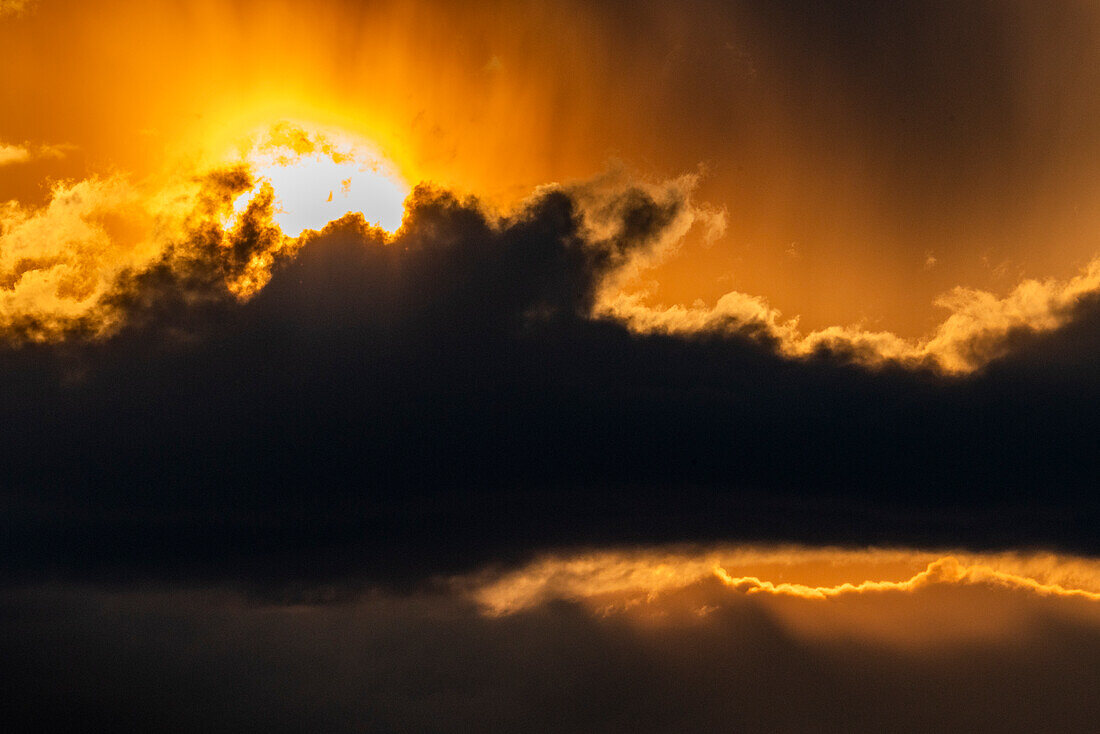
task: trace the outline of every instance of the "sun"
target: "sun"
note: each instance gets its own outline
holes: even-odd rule
[[[328,223],[350,213],[362,213],[367,222],[392,233],[400,227],[404,214],[404,202],[410,190],[394,168],[370,142],[343,133],[309,128],[298,124],[281,122],[271,126],[249,146],[244,156],[256,182],[254,187],[236,200],[233,208],[240,213],[259,189],[266,184],[273,188],[275,200],[274,221],[287,236],[297,237],[307,230],[320,230]]]

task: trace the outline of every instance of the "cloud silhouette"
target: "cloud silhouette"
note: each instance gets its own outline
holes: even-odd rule
[[[423,185],[408,202],[410,221],[395,245],[413,251],[461,236],[500,241],[477,262],[489,278],[496,268],[539,270],[543,299],[574,298],[573,315],[622,323],[635,333],[686,337],[751,338],[787,359],[825,358],[872,367],[892,366],[962,375],[971,373],[1008,354],[1019,336],[1060,329],[1075,317],[1077,305],[1100,292],[1098,260],[1069,280],[1024,281],[1004,297],[960,286],[936,301],[950,313],[929,336],[909,340],[888,332],[869,332],[858,326],[834,326],[803,334],[796,318],[786,319],[762,297],[731,291],[711,306],[654,306],[642,282],[648,270],[673,255],[689,230],[696,227],[709,239],[725,228],[726,213],[691,200],[697,175],[655,184],[634,179],[618,167],[595,180],[543,188],[515,211],[504,216],[487,214],[476,200],[461,201]],[[10,202],[0,214],[0,332],[14,342],[110,337],[133,315],[127,308],[144,280],[161,279],[161,298],[174,299],[163,278],[170,270],[181,281],[207,278],[216,269],[231,294],[246,300],[267,285],[275,265],[318,236],[309,231],[294,239],[280,232],[274,218],[279,206],[269,182],[257,178],[251,162],[196,172],[163,190],[140,189],[120,177],[56,184],[49,202],[38,210]],[[351,155],[323,136],[283,123],[253,145],[256,154],[286,164],[295,155],[325,155],[340,163]],[[542,253],[528,250],[529,226],[556,227]],[[364,243],[378,239],[361,226]],[[560,307],[531,302],[532,309]],[[9,149],[29,157],[28,148]]]
[[[236,578],[265,587],[316,574],[399,583],[561,545],[729,539],[990,547],[1049,546],[1096,553],[1092,406],[1100,401],[1092,359],[1099,314],[1087,280],[1030,285],[1000,305],[973,307],[1003,313],[988,330],[1003,355],[967,377],[950,377],[928,361],[866,359],[855,341],[790,356],[775,322],[739,315],[689,328],[642,328],[603,309],[650,262],[668,256],[689,228],[720,226],[721,214],[693,202],[691,177],[655,184],[612,173],[595,181],[542,187],[519,209],[502,216],[444,190],[421,185],[409,199],[403,228],[391,235],[351,215],[292,240],[274,226],[272,194],[239,165],[190,178],[156,219],[158,237],[148,249],[121,246],[95,218],[99,201],[124,200],[134,189],[121,181],[67,187],[42,211],[22,214],[3,237],[19,243],[32,226],[56,238],[56,261],[9,266],[7,298],[18,301],[37,276],[47,302],[73,301],[77,308],[31,319],[7,317],[12,343],[0,353],[6,379],[0,391],[7,448],[2,572],[11,576],[95,577],[137,573],[169,578]],[[62,290],[66,278],[77,278],[86,290]]]

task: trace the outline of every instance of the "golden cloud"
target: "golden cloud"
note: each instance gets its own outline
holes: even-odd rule
[[[889,363],[912,367],[929,367],[947,374],[967,374],[1010,352],[1012,335],[1022,332],[1038,333],[1052,331],[1069,323],[1080,300],[1100,293],[1100,257],[1071,279],[1024,280],[1003,298],[987,291],[958,287],[938,299],[935,304],[951,312],[928,337],[909,340],[888,331],[868,331],[858,326],[833,326],[803,334],[797,317],[786,319],[763,298],[731,290],[711,306],[652,306],[645,303],[652,292],[644,288],[631,289],[620,282],[607,284],[598,307],[599,314],[625,322],[634,332],[685,335],[705,333],[751,335],[774,343],[782,354],[795,359],[828,353],[871,367]],[[638,274],[654,263],[642,262],[637,267]]]
[[[31,152],[27,147],[15,145],[10,145],[0,144],[0,166],[9,165],[28,161],[31,157]]]
[[[659,604],[664,598],[703,583],[716,580],[729,592],[822,601],[879,593],[909,593],[939,587],[978,587],[1026,593],[1030,595],[1100,601],[1100,560],[1052,554],[935,552],[901,549],[848,550],[833,548],[778,547],[720,547],[707,549],[660,549],[608,551],[544,557],[522,568],[498,575],[482,574],[455,580],[490,616],[509,615],[555,599],[579,602],[608,611],[631,609],[639,605]],[[873,574],[901,577],[893,579],[866,579]]]
[[[147,265],[161,249],[153,242],[129,236],[135,229],[144,229],[150,215],[145,198],[123,178],[115,177],[55,185],[48,203],[40,209],[27,209],[12,201],[0,208],[0,331],[34,340],[58,336],[87,316],[111,289],[115,279],[122,271]]]
[[[1066,588],[1058,584],[1044,583],[1032,578],[998,570],[985,564],[963,565],[955,556],[946,556],[930,563],[926,569],[905,580],[899,581],[864,581],[857,584],[847,583],[831,586],[811,586],[804,584],[765,581],[752,576],[733,577],[723,568],[714,568],[714,575],[732,589],[746,593],[767,593],[822,600],[850,594],[890,591],[911,591],[939,584],[969,584],[995,586],[1032,592],[1044,596],[1068,596],[1100,601],[1100,593],[1081,589]]]
[[[56,340],[72,334],[107,336],[126,318],[118,307],[137,274],[153,266],[175,268],[200,260],[221,272],[228,293],[248,299],[266,284],[276,261],[298,251],[298,231],[317,228],[362,204],[358,199],[337,200],[349,194],[356,171],[365,178],[359,196],[386,198],[384,210],[400,212],[402,189],[375,163],[361,161],[352,147],[326,134],[284,122],[249,140],[237,162],[187,174],[165,185],[135,184],[120,176],[56,184],[47,204],[34,210],[12,201],[0,207],[0,331],[11,340]],[[693,200],[698,174],[657,182],[638,180],[618,164],[594,180],[536,190],[535,197],[553,188],[567,194],[577,209],[581,237],[592,252],[599,252],[600,286],[590,315],[620,321],[636,333],[743,335],[763,341],[791,360],[825,354],[868,366],[892,364],[956,374],[971,373],[1010,351],[1014,334],[1051,331],[1069,323],[1082,299],[1100,293],[1100,258],[1071,279],[1025,280],[1004,296],[960,286],[936,301],[950,313],[929,336],[908,340],[888,331],[868,331],[858,326],[834,326],[803,334],[797,317],[786,319],[762,297],[731,291],[712,305],[649,305],[656,285],[645,281],[649,269],[673,256],[691,230],[711,240],[725,229],[726,212]],[[324,196],[295,204],[301,209],[288,217],[281,198],[311,176],[321,182]],[[0,146],[0,164],[63,153],[64,146]],[[308,159],[322,167],[288,170]],[[638,198],[646,199],[647,207],[631,205]]]

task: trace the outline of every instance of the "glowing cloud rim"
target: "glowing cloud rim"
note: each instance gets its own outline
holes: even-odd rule
[[[234,153],[207,167],[177,172],[175,180],[133,182],[124,174],[55,183],[48,203],[33,208],[14,201],[0,204],[0,336],[10,343],[110,337],[127,318],[115,305],[126,279],[166,262],[173,268],[199,257],[223,273],[227,291],[242,301],[266,286],[277,260],[294,256],[305,241],[301,236],[355,211],[390,236],[402,227],[408,186],[374,145],[344,133],[284,121],[242,138]],[[625,254],[615,250],[613,267],[604,272],[588,317],[615,321],[640,334],[744,336],[764,343],[792,361],[826,354],[840,361],[874,368],[889,365],[953,375],[969,375],[1012,350],[1016,334],[1050,332],[1071,323],[1082,301],[1100,296],[1100,257],[1071,279],[1026,280],[1004,296],[958,286],[936,302],[950,313],[925,339],[905,339],[887,331],[873,332],[854,324],[801,333],[797,317],[786,319],[762,297],[732,291],[712,305],[653,305],[655,286],[645,281],[651,268],[673,256],[691,230],[710,240],[724,232],[727,211],[693,200],[698,174],[654,182],[635,177],[620,166],[588,181],[542,186],[510,216],[484,211],[486,218],[503,226],[533,200],[556,191],[569,196],[588,243],[606,242],[626,232],[632,223],[623,220],[622,198],[641,194],[668,216],[649,235],[648,243]],[[62,148],[19,146],[6,153],[13,163],[32,155],[59,155]],[[484,207],[472,199],[463,206]]]
[[[854,550],[796,547],[757,547],[604,551],[542,557],[519,569],[497,574],[483,573],[453,580],[490,617],[517,613],[555,599],[585,603],[605,611],[623,611],[703,582],[716,581],[731,593],[794,598],[819,601],[879,593],[908,593],[940,586],[974,586],[1019,591],[1038,596],[1100,601],[1100,560],[1043,553],[940,553],[901,549]],[[904,568],[922,568],[900,580],[868,580],[818,584],[809,579],[825,576],[898,573]],[[808,582],[762,580],[764,574],[802,575]]]

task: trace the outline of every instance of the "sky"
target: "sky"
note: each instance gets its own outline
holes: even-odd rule
[[[176,2],[0,0],[0,600],[1,712],[18,730],[297,731],[1095,731],[1100,708],[1100,557],[1097,426],[1100,403],[1100,189],[1092,183],[1100,156],[1100,7],[1084,2],[600,2]]]

